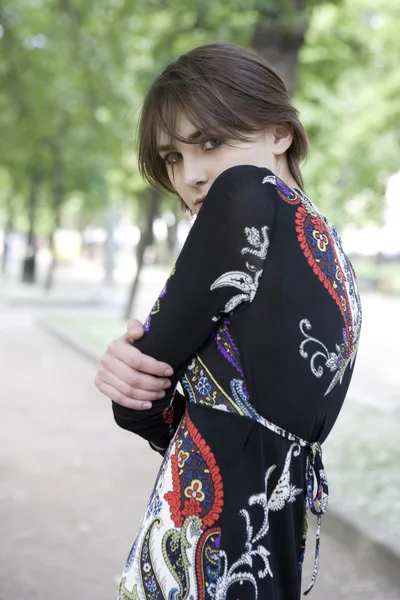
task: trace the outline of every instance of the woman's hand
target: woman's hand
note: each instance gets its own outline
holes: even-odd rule
[[[99,391],[118,404],[136,410],[142,410],[151,408],[151,401],[163,398],[165,394],[165,390],[171,386],[171,382],[167,377],[173,374],[172,368],[167,364],[143,354],[129,342],[142,338],[144,332],[143,325],[137,320],[128,322],[127,333],[110,343],[106,351],[101,358],[99,367],[94,381]]]

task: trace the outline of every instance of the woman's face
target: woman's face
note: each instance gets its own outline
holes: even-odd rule
[[[210,139],[198,144],[184,143],[176,139],[170,147],[168,136],[164,132],[159,133],[158,146],[158,151],[161,157],[165,162],[170,180],[176,191],[192,212],[197,213],[200,209],[203,201],[215,179],[223,172],[231,167],[241,165],[250,165],[268,168],[290,185],[296,185],[289,172],[286,160],[285,152],[290,145],[292,138],[287,132],[278,132],[278,128],[272,126],[270,130],[247,135],[250,141]],[[198,131],[182,114],[177,120],[177,135],[194,141],[197,137],[203,137],[203,133]]]

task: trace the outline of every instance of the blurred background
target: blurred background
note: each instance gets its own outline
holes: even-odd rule
[[[400,91],[400,3],[396,0],[199,0],[195,2],[174,0],[0,0],[0,533],[0,600],[113,599],[124,562],[161,461],[144,443],[114,426],[108,401],[97,392],[93,382],[99,358],[113,339],[123,334],[129,317],[145,319],[190,231],[191,220],[180,211],[179,201],[149,189],[138,175],[135,150],[136,127],[144,93],[161,68],[183,52],[206,42],[229,41],[255,50],[283,75],[310,138],[311,154],[303,169],[307,192],[339,230],[358,275],[364,306],[364,325],[355,373],[345,406],[325,447],[325,463],[331,490],[331,508],[323,524],[320,577],[313,594],[316,599],[400,599],[400,471],[399,467],[400,381],[398,336],[400,332]],[[310,535],[308,555],[314,551]]]

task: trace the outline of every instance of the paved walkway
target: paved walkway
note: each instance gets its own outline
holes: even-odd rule
[[[1,416],[0,421],[0,600],[113,600],[119,575],[150,492],[160,460],[140,439],[118,428],[113,422],[109,402],[96,391],[93,382],[94,366],[35,325],[35,311],[27,308],[12,309],[0,305]],[[354,556],[325,534],[322,539],[320,576],[312,595],[312,600],[400,600],[400,593],[369,566],[360,565]],[[304,580],[309,578],[313,547],[311,537]]]

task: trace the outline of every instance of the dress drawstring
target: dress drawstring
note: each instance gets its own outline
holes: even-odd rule
[[[317,516],[316,541],[314,565],[311,581],[304,593],[305,596],[311,591],[315,583],[318,574],[321,526],[322,516],[327,511],[329,494],[327,480],[323,466],[322,459],[322,449],[320,443],[316,442],[309,446],[307,455],[306,474],[306,492],[305,501],[304,524],[302,544],[298,564],[299,569],[302,569],[304,558],[307,538],[308,526],[308,507],[313,514]],[[314,496],[315,484],[316,482],[316,493]]]
[[[305,449],[307,449],[306,468],[304,519],[304,524],[302,542],[298,563],[298,570],[302,569],[304,558],[307,539],[308,525],[308,508],[317,517],[316,542],[314,565],[311,581],[304,593],[306,596],[313,588],[317,578],[319,566],[319,556],[321,527],[322,515],[327,512],[329,493],[327,479],[325,473],[322,460],[322,449],[319,442],[315,442],[311,443],[293,434],[274,424],[263,417],[253,408],[251,417],[264,427],[289,440],[297,443]],[[316,482],[316,493],[314,497],[315,484]]]

